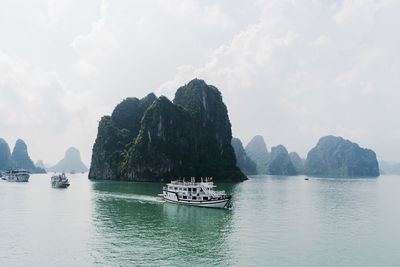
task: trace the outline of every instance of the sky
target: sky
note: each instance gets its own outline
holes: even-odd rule
[[[73,146],[80,150],[84,163],[89,165],[100,117],[111,114],[114,107],[126,97],[142,97],[151,92],[173,98],[176,89],[194,78],[200,78],[219,89],[228,108],[233,134],[245,144],[258,134],[264,136],[268,149],[281,143],[304,158],[322,135],[335,135],[343,137],[375,151],[379,160],[400,161],[400,41],[399,26],[400,0],[258,0],[238,1],[153,0],[149,1],[109,0],[5,0],[0,5],[0,137],[5,139],[12,149],[18,137],[26,141],[32,159],[54,165],[62,158],[67,148]]]

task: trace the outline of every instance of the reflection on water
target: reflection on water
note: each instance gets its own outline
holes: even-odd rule
[[[311,178],[307,181],[301,176],[253,176],[246,182],[234,184],[218,184],[218,188],[232,194],[233,210],[221,210],[182,206],[160,202],[155,196],[161,191],[163,184],[108,181],[88,181],[87,175],[78,174],[68,176],[72,186],[65,190],[56,190],[50,187],[50,175],[32,175],[29,183],[19,184],[0,181],[0,266],[28,265],[45,266],[80,266],[84,265],[117,266],[147,265],[178,266],[198,265],[207,266],[365,266],[394,266],[400,262],[398,247],[400,240],[400,215],[398,211],[400,176],[382,176],[376,179],[343,179]]]
[[[227,248],[225,240],[230,233],[231,211],[182,206],[161,202],[154,197],[162,189],[162,184],[152,183],[121,183],[104,181],[92,183],[92,187],[95,193],[95,207],[93,220],[96,228],[96,240],[94,244],[97,248],[96,263],[104,264],[112,257],[123,265],[128,265],[133,258],[136,264],[146,264],[150,261],[156,265],[164,265],[166,261],[172,265],[187,265],[194,264],[207,265],[211,262],[220,263],[226,262]],[[227,189],[234,187],[226,184]]]

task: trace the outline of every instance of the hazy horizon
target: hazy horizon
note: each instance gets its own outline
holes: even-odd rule
[[[110,115],[114,107],[126,97],[142,97],[151,92],[172,99],[176,89],[194,78],[202,79],[220,90],[229,113],[233,136],[239,138],[245,146],[254,135],[262,135],[270,152],[272,146],[282,144],[291,152],[295,151],[303,158],[322,136],[331,135],[341,136],[375,151],[379,160],[399,162],[400,141],[399,106],[397,102],[400,97],[400,54],[397,50],[400,45],[400,36],[396,34],[399,23],[397,17],[400,10],[400,2],[393,0],[369,1],[325,1],[256,0],[247,2],[174,0],[126,1],[92,0],[88,1],[44,0],[35,2],[20,0],[2,3],[0,11],[0,29],[2,33],[0,45],[0,138],[4,138],[12,150],[17,139],[25,140],[32,161],[42,160],[47,164],[55,164],[62,159],[67,149],[72,146],[80,150],[83,162],[89,167],[92,147],[96,138],[98,122],[103,115]]]

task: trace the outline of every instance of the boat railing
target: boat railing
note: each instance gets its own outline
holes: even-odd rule
[[[225,195],[225,191],[214,191],[212,188],[204,186],[205,185],[201,184],[201,188],[205,194],[208,194],[215,198],[218,198],[224,195]]]

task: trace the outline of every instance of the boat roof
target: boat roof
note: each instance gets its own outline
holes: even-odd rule
[[[212,181],[203,182],[205,181],[199,182],[190,182],[175,180],[177,181],[172,181],[166,185],[171,186],[198,186],[202,185],[207,186],[214,186]]]

